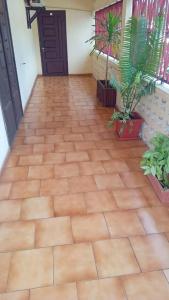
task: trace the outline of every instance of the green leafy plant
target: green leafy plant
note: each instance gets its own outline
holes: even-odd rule
[[[160,133],[159,133],[151,140],[152,148],[144,153],[142,162],[141,163],[141,167],[144,171],[145,176],[150,174],[157,177],[157,178],[161,183],[164,188],[169,188],[169,137],[166,136]]]
[[[120,76],[120,80],[117,80],[113,74],[110,83],[121,95],[122,101],[122,109],[121,114],[113,113],[110,123],[111,125],[116,120],[121,120],[124,122],[129,119],[132,119],[132,114],[143,96],[150,95],[155,92],[156,83],[157,81],[156,79],[159,68],[163,47],[164,37],[164,19],[162,15],[158,15],[154,21],[151,31],[148,30],[148,20],[144,17],[140,17],[138,18],[134,17],[130,18],[125,27],[124,32],[124,37],[119,64]]]
[[[119,16],[108,13],[105,19],[106,20],[96,20],[99,24],[101,29],[99,34],[97,34],[91,37],[87,42],[90,42],[92,45],[94,42],[93,48],[91,52],[91,56],[97,49],[98,51],[98,57],[106,48],[107,52],[106,66],[105,77],[105,86],[108,87],[108,76],[109,58],[112,50],[114,49],[118,55],[119,50],[120,40],[120,25],[121,21]]]

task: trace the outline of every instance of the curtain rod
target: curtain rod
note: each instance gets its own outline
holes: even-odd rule
[[[54,6],[48,6],[50,7],[46,6],[46,8],[50,10],[51,9],[55,9],[68,10],[83,11],[88,12],[92,12],[92,10],[86,10],[88,9],[84,10],[86,9],[71,8],[67,7],[69,8],[65,8],[57,6],[58,7]]]

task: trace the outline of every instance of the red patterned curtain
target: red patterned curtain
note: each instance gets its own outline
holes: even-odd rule
[[[103,35],[103,27],[101,25],[102,20],[104,22],[106,19],[109,12],[112,12],[113,14],[121,17],[122,15],[122,2],[124,1],[119,1],[115,3],[114,4],[102,9],[98,11],[97,10],[95,15],[96,21],[96,35],[99,35],[101,32]],[[112,53],[114,52],[112,48],[110,51],[110,53],[106,48],[102,50],[103,53],[108,54],[113,57],[116,58],[117,58],[117,54],[116,53]],[[98,48],[98,49],[102,49],[103,47],[103,45],[100,41],[98,44],[97,42]]]
[[[159,77],[164,81],[168,83],[169,83],[169,74],[167,73],[167,69],[169,66],[169,0],[133,0],[133,14],[134,16],[138,16],[142,15],[146,16],[149,21],[149,29],[151,30],[153,23],[154,18],[161,12],[164,14],[165,18],[165,29],[166,27],[165,34],[165,41],[163,55],[160,67],[159,73]]]

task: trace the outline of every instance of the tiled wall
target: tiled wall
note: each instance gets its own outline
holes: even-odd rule
[[[167,92],[167,87],[159,86],[161,87],[157,87],[155,94],[142,99],[141,102],[137,108],[137,111],[141,114],[145,121],[142,130],[141,135],[144,141],[148,144],[156,132],[161,132],[165,134],[169,135],[169,87]],[[105,56],[101,56],[98,58],[94,53],[93,58],[93,74],[96,79],[104,79],[105,75]],[[111,75],[114,71],[117,77],[118,75],[118,68],[117,63],[112,60],[110,63],[109,74],[109,78]],[[119,94],[118,96],[117,101],[117,106],[120,107],[121,103]]]

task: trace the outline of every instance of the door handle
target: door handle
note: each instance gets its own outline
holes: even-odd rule
[[[45,49],[43,46],[41,49],[44,53]]]

